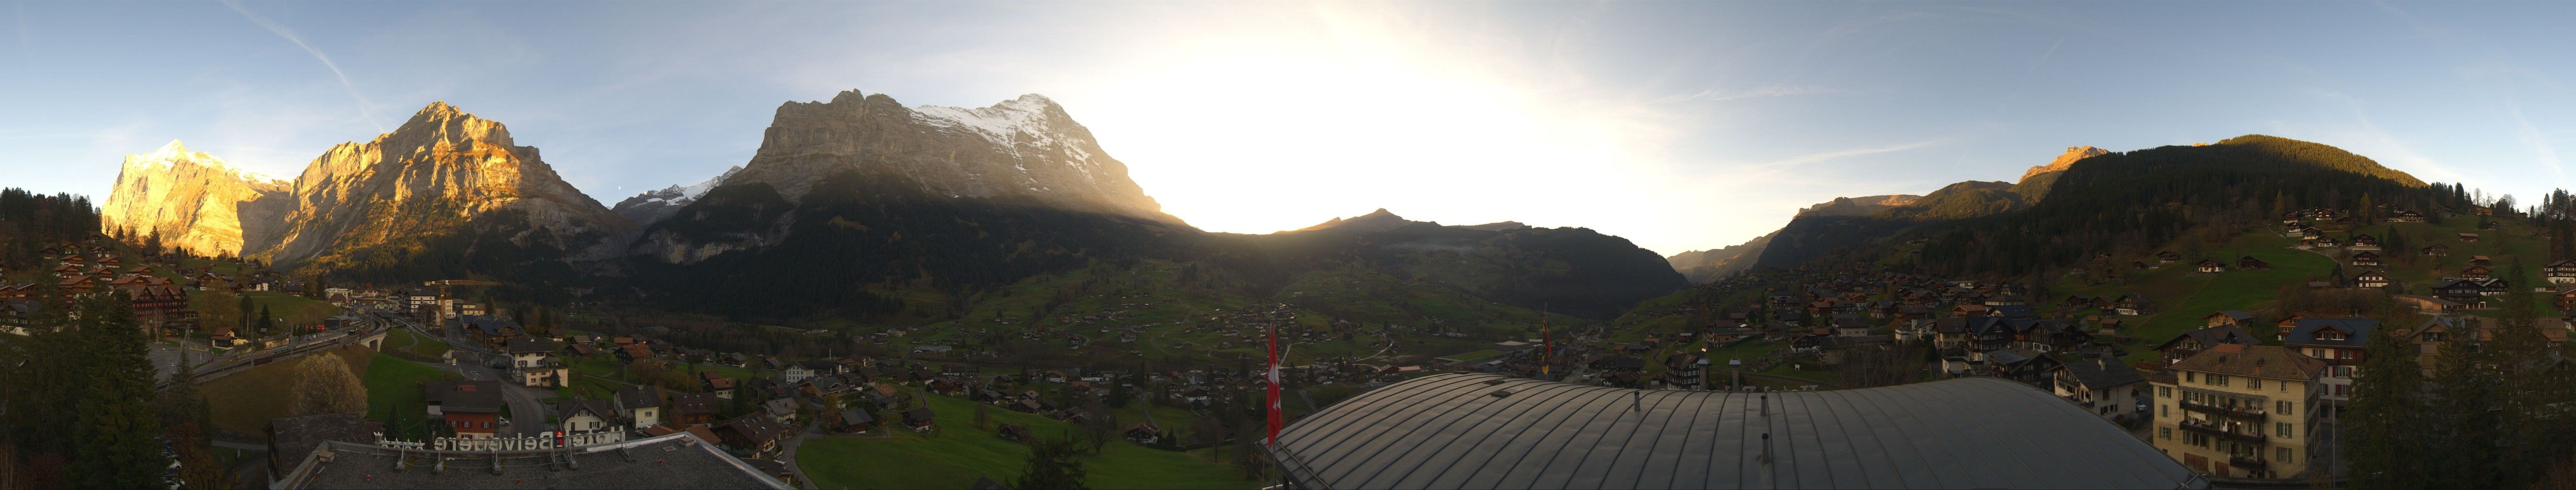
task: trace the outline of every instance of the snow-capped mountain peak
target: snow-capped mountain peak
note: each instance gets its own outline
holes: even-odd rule
[[[734,166],[714,178],[689,186],[672,185],[666,188],[645,192],[620,202],[611,209],[642,226],[668,217],[687,205],[695,201],[743,170],[741,166]]]

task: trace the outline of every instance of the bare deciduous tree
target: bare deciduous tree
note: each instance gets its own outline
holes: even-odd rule
[[[368,396],[367,389],[348,364],[338,355],[326,353],[307,357],[299,362],[295,369],[297,376],[292,401],[293,413],[298,416],[355,412],[365,411]]]

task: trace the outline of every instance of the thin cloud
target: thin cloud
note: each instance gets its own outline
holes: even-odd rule
[[[325,54],[312,46],[290,30],[270,20],[248,11],[236,0],[223,0],[223,4],[258,25],[300,47],[314,57],[334,74],[349,94],[357,103],[359,112],[363,118],[380,132],[386,131],[384,127],[371,109],[374,104],[363,96],[343,70]]]
[[[1842,149],[1809,154],[1753,165],[1760,168],[1775,168],[1809,164],[1864,155],[1911,150],[1948,142],[1956,138],[1946,137],[1935,139],[1889,146]]]
[[[1700,101],[1727,101],[1731,100],[1834,93],[1838,91],[1829,88],[1814,86],[1776,84],[1747,91],[1728,91],[1714,88],[1671,100],[1675,102]]]
[[[2519,141],[2531,148],[2539,162],[2548,166],[2561,181],[2565,178],[2566,172],[2551,143],[2541,130],[2532,124],[2521,109],[2517,100],[2509,97],[2505,100],[2506,108],[2517,125],[2516,136]]]

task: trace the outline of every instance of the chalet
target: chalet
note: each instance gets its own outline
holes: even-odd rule
[[[1164,437],[1161,431],[1150,424],[1141,422],[1127,428],[1123,433],[1125,438],[1130,441],[1139,444],[1150,445],[1162,442]]]
[[[2257,345],[2263,341],[2239,327],[2229,326],[2227,327],[2214,327],[2188,331],[2155,347],[2163,364],[2168,365],[2188,358],[2214,346],[2222,344]]]
[[[2446,256],[2450,248],[2444,245],[2432,245],[2420,249],[2421,255],[2430,256]]]
[[[2225,265],[2221,262],[2215,259],[2204,259],[2197,264],[2196,271],[2202,273],[2219,273],[2225,271]]]
[[[1978,304],[1961,304],[1953,307],[1952,311],[1952,315],[1958,317],[1971,317],[1988,316],[1991,310],[1989,307]]]
[[[618,415],[608,402],[597,400],[584,400],[576,399],[557,402],[552,408],[557,427],[567,431],[585,431],[618,430]]]
[[[826,425],[832,430],[844,433],[864,432],[874,427],[877,421],[869,411],[859,408],[850,408],[841,410],[826,412],[824,416]]]
[[[740,453],[745,453],[754,458],[764,457],[775,453],[778,449],[778,442],[793,434],[789,427],[763,414],[751,414],[739,417],[715,427],[713,431],[724,445]]]
[[[2156,254],[2157,261],[2157,265],[2167,265],[2178,261],[2181,257],[2178,253],[2171,251],[2163,251]]]
[[[2325,236],[2325,233],[2320,229],[2313,227],[2303,227],[2298,230],[2301,237],[2308,238],[2320,238]]]
[[[2489,278],[2492,274],[2491,269],[2485,266],[2472,265],[2462,270],[2460,274],[2460,278],[2467,279],[2484,279]]]
[[[2140,415],[2150,399],[2148,382],[2133,366],[2105,356],[2094,361],[2067,363],[2057,368],[2052,374],[2055,395],[2081,406],[2100,417],[2116,422],[2124,423]]]
[[[692,394],[678,394],[670,397],[671,407],[669,413],[674,421],[683,425],[694,424],[710,424],[714,423],[722,405],[715,397]]]
[[[1023,425],[1004,422],[999,424],[994,434],[999,438],[1010,441],[1027,443],[1035,439],[1029,428]]]
[[[2493,265],[2490,257],[2482,255],[2472,255],[2469,262],[2470,265],[2479,266],[2492,267]]]
[[[2237,262],[2237,268],[2247,270],[2268,270],[2268,263],[2250,255],[2246,255],[2239,258]]]
[[[2204,317],[2206,327],[2238,326],[2249,323],[2254,319],[2252,315],[2239,310],[2226,310],[2217,312]]]
[[[2340,242],[2334,238],[2329,236],[2319,236],[2307,239],[2307,244],[2319,248],[2336,248],[2341,246]]]
[[[769,399],[760,405],[766,415],[778,423],[792,425],[798,411],[799,405],[796,400],[789,398]]]
[[[712,394],[721,399],[732,399],[736,396],[737,380],[725,377],[715,371],[703,371],[698,374],[701,391]]]
[[[2484,288],[2482,284],[2476,281],[2464,279],[2453,279],[2438,283],[2432,286],[2433,296],[2442,299],[2461,304],[2465,308],[2484,308],[2485,299],[2482,293]]]
[[[504,402],[504,396],[497,385],[487,386],[476,383],[457,383],[443,392],[439,383],[430,383],[426,387],[440,418],[458,437],[471,438],[489,438],[494,436],[499,424],[499,414]]]
[[[931,409],[924,407],[910,410],[903,413],[904,422],[907,427],[917,432],[927,433],[935,430],[934,420],[935,414]]]
[[[622,362],[633,362],[641,360],[648,360],[652,358],[652,351],[644,344],[631,343],[617,346],[614,352]]]
[[[511,338],[506,344],[505,350],[510,356],[512,378],[524,386],[539,387],[559,387],[568,385],[570,381],[568,365],[553,355],[559,348],[552,339],[532,337]]]
[[[2030,350],[2009,348],[1990,351],[1985,354],[1986,365],[1989,370],[1988,375],[2026,383],[2035,383],[2064,364],[2054,356]]]
[[[2416,223],[2422,223],[2427,221],[2423,213],[2415,211],[2401,211],[2396,215],[2386,220],[2393,223],[2401,222]]]
[[[2153,303],[2142,293],[2130,293],[2120,298],[2113,306],[2114,310],[2121,315],[2138,316],[2152,309]]]
[[[2494,215],[2494,210],[2492,207],[2484,206],[2476,206],[2472,208],[2472,214],[2479,216],[2490,216]]]
[[[455,321],[464,328],[468,336],[482,343],[487,347],[496,349],[501,348],[510,340],[520,336],[522,330],[519,324],[510,320],[488,316],[461,316]]]
[[[2378,249],[2378,244],[2376,238],[2371,235],[2365,234],[2354,234],[2347,242],[2349,246],[2358,249]]]
[[[2505,294],[2510,292],[2510,285],[2508,280],[2497,278],[2489,278],[2474,281],[2480,284],[2480,294],[2487,296],[2496,296]]]
[[[2548,282],[2555,284],[2565,284],[2576,283],[2576,259],[2564,259],[2547,264],[2544,268],[2544,276]]]
[[[2390,285],[2390,280],[2385,273],[2373,271],[2354,276],[2355,287],[2362,288],[2381,288]]]
[[[2349,403],[2352,383],[2364,358],[2367,340],[2376,330],[2380,322],[2372,319],[2353,318],[2349,319],[2308,319],[2301,322],[2284,337],[2283,345],[2291,350],[2325,362],[2329,367],[2317,380],[2320,384],[2320,400],[2319,417],[2331,420]]]
[[[661,409],[663,404],[659,396],[650,388],[640,386],[617,389],[611,399],[612,406],[618,417],[638,429],[662,425]]]
[[[2477,233],[2461,233],[2457,235],[2459,240],[2465,243],[2477,243],[2480,237]]]

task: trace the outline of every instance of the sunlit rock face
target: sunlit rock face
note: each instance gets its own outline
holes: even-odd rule
[[[127,156],[101,215],[107,231],[129,231],[138,236],[157,236],[165,246],[203,256],[239,255],[246,245],[256,247],[275,243],[281,228],[277,225],[290,208],[289,183],[243,172],[223,160],[203,152],[191,151],[175,140],[153,152]]]
[[[1104,152],[1087,128],[1072,119],[1059,104],[1043,96],[1031,94],[983,108],[905,107],[887,95],[844,91],[828,102],[788,102],[779,107],[757,153],[739,173],[724,178],[724,183],[767,183],[789,201],[799,201],[821,178],[849,169],[892,172],[919,182],[934,194],[962,197],[1025,197],[1057,207],[1122,215],[1177,223],[1129,177],[1125,165]]]
[[[295,264],[404,238],[449,231],[480,215],[501,210],[518,210],[536,230],[510,239],[521,246],[539,242],[592,255],[614,250],[606,244],[632,231],[633,225],[564,181],[539,157],[538,148],[515,145],[505,125],[467,114],[441,101],[427,106],[395,130],[365,143],[341,143],[311,162],[294,184],[295,207],[279,245],[267,252],[274,263]]]

